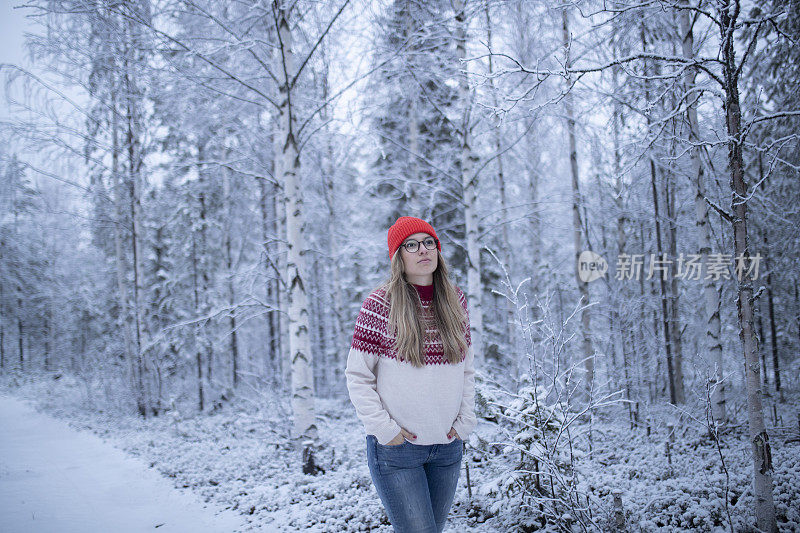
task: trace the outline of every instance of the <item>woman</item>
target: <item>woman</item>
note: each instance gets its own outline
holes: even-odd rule
[[[432,226],[417,217],[400,217],[388,231],[391,277],[365,299],[357,319],[345,374],[350,398],[366,431],[368,465],[374,484],[395,531],[413,533],[442,532],[451,506],[460,472],[463,441],[476,425],[474,410],[474,367],[466,299],[462,291],[450,281],[446,264],[440,253],[441,245]]]

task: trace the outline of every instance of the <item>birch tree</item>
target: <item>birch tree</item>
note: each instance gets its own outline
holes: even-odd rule
[[[594,378],[594,352],[591,329],[591,318],[589,310],[586,306],[590,303],[588,282],[581,280],[579,274],[579,256],[583,250],[583,223],[580,211],[582,200],[580,192],[575,117],[572,89],[575,83],[567,76],[564,81],[564,104],[568,142],[572,192],[572,212],[575,276],[575,280],[580,294],[581,310],[581,319],[582,347],[585,371],[585,385],[588,391],[592,391]],[[569,29],[569,16],[568,11],[565,7],[561,12],[562,18],[562,42],[565,53],[565,68],[570,69],[571,36]]]
[[[767,531],[777,531],[772,489],[772,466],[770,444],[763,417],[761,382],[759,366],[759,347],[753,331],[753,294],[752,281],[746,276],[736,277],[737,295],[736,301],[739,321],[739,334],[744,354],[748,418],[753,458],[753,485],[755,500],[755,511],[758,528]],[[738,80],[741,65],[737,63],[734,44],[741,6],[738,1],[723,0],[717,3],[716,11],[722,56],[722,87],[725,97],[724,107],[728,137],[728,162],[730,174],[731,202],[731,224],[733,228],[733,245],[737,257],[746,258],[750,256],[747,222],[747,200],[750,193],[744,179],[743,149]],[[757,30],[748,47],[755,45]]]
[[[697,107],[700,96],[700,89],[696,85],[697,68],[689,66],[685,71],[683,85],[688,132],[690,167],[690,179],[695,191],[694,202],[694,209],[698,238],[698,250],[702,264],[707,265],[711,251],[711,236],[709,224],[709,208],[705,200],[706,194],[704,166],[701,160],[702,140],[698,118]],[[704,276],[703,285],[704,316],[706,321],[705,338],[709,366],[713,369],[712,403],[714,420],[723,426],[726,421],[726,401],[721,339],[720,302],[719,292],[712,276]],[[696,57],[694,39],[693,17],[687,0],[681,4],[687,8],[678,12],[680,29],[682,57],[691,62]]]
[[[301,56],[296,53],[295,21],[293,17],[299,6],[275,0],[268,6],[257,6],[257,16],[271,24],[276,54],[272,59],[261,56],[227,19],[239,15],[235,10],[214,15],[215,9],[194,4],[186,6],[190,12],[221,32],[231,43],[231,48],[249,59],[245,63],[233,64],[234,55],[216,58],[211,46],[207,51],[202,48],[203,43],[182,38],[140,18],[135,20],[146,27],[161,41],[201,60],[217,73],[217,79],[197,80],[222,94],[244,99],[271,110],[277,120],[274,135],[275,159],[274,177],[282,188],[283,213],[285,217],[286,265],[282,272],[288,292],[288,355],[291,371],[293,424],[292,435],[295,439],[316,436],[314,408],[313,358],[309,338],[309,311],[307,299],[307,277],[304,203],[300,181],[301,134],[323,107],[307,110],[297,105],[295,96],[301,87],[301,76],[331,27],[349,3],[344,1],[328,20],[308,49]],[[272,87],[257,87],[248,80],[248,68],[272,80]]]
[[[291,13],[289,6],[277,1],[274,7],[282,73],[279,77],[278,126],[277,137],[282,146],[278,158],[278,180],[283,184],[286,216],[287,255],[287,274],[289,306],[289,354],[292,371],[292,409],[294,414],[293,433],[295,437],[316,437],[316,424],[314,414],[314,386],[312,370],[312,356],[309,338],[309,315],[307,297],[304,279],[306,275],[300,270],[305,268],[304,206],[298,182],[300,163],[292,98],[297,73],[293,47],[293,36],[289,20]]]
[[[746,258],[750,255],[747,227],[747,204],[752,195],[744,180],[743,149],[744,139],[750,128],[761,122],[800,114],[794,110],[782,111],[751,120],[743,128],[739,98],[738,79],[743,66],[755,47],[760,29],[769,26],[779,20],[786,6],[782,5],[770,12],[755,11],[746,19],[740,18],[742,6],[738,1],[720,1],[710,5],[697,5],[676,4],[669,7],[678,11],[682,9],[688,10],[692,16],[701,18],[719,33],[719,59],[705,56],[687,60],[683,51],[680,56],[648,50],[613,59],[605,64],[576,66],[568,63],[564,70],[566,76],[583,76],[592,72],[600,72],[616,65],[649,61],[669,66],[669,73],[660,73],[657,78],[684,77],[687,69],[691,67],[698,68],[719,87],[723,96],[722,110],[726,123],[731,196],[730,213],[726,213],[718,206],[713,207],[731,224],[733,231],[733,248],[736,257]],[[749,424],[752,444],[753,462],[753,477],[757,522],[759,529],[772,531],[776,528],[774,505],[772,500],[770,451],[768,438],[763,419],[758,348],[753,330],[753,297],[752,282],[745,277],[736,280],[740,338],[744,352]],[[742,33],[742,28],[748,28],[749,34],[745,40],[743,56],[737,63],[734,42]],[[518,71],[547,77],[557,73],[543,68],[530,68],[516,62]],[[633,12],[637,10],[624,7],[608,6],[607,12]],[[650,3],[638,6],[639,10],[649,9]]]

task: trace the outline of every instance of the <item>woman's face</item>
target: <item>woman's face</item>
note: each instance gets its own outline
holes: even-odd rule
[[[428,285],[432,283],[432,275],[438,265],[438,250],[436,246],[432,249],[426,248],[421,242],[428,238],[433,238],[427,233],[420,232],[409,236],[403,242],[398,251],[401,255],[406,276],[409,282],[419,285]],[[411,253],[407,251],[403,245],[411,239],[418,241],[420,243],[416,252]]]

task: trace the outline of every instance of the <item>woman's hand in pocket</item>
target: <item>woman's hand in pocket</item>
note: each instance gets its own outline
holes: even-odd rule
[[[447,436],[449,439],[456,438],[460,440],[462,440],[460,436],[458,434],[456,430],[452,427],[451,427],[447,435]]]
[[[404,440],[412,441],[416,439],[416,435],[414,435],[410,432],[401,427],[401,430],[396,437],[387,443],[387,445],[395,446],[403,444]]]

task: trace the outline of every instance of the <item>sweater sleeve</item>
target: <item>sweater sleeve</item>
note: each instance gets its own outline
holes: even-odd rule
[[[466,329],[465,335],[468,347],[464,363],[464,381],[462,399],[459,413],[453,423],[453,427],[456,431],[461,439],[465,440],[475,427],[477,423],[474,408],[474,393],[475,389],[474,380],[475,373],[474,364],[474,353],[471,341],[470,326],[467,302],[466,298],[459,289],[462,304],[466,313]]]
[[[379,355],[382,349],[381,342],[385,327],[385,322],[382,315],[385,309],[379,296],[372,293],[364,302],[356,320],[355,330],[347,362],[345,373],[349,395],[358,417],[363,424],[367,433],[374,435],[380,444],[386,444],[400,433],[400,426],[389,416],[377,392],[377,380],[376,371]]]

